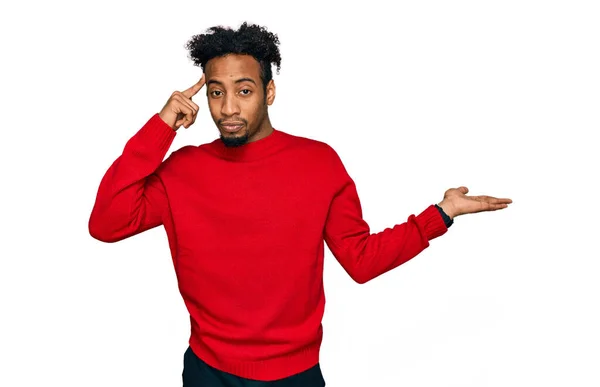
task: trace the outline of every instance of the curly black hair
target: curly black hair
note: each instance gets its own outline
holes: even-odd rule
[[[234,30],[228,27],[216,26],[208,28],[204,34],[195,35],[186,43],[185,47],[189,52],[189,58],[193,61],[195,66],[199,66],[204,70],[207,62],[211,59],[229,54],[244,54],[253,56],[260,63],[261,73],[261,79],[263,83],[263,88],[266,92],[266,85],[272,78],[271,63],[276,66],[278,75],[281,65],[281,57],[278,46],[280,42],[277,35],[269,31],[264,27],[255,24],[249,25],[245,21],[238,30]]]

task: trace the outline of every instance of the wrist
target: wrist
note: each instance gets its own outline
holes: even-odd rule
[[[175,122],[173,119],[173,117],[169,117],[169,115],[163,111],[162,111],[158,113],[158,115],[165,124],[169,126],[175,131],[177,131],[178,128],[175,127]]]
[[[453,220],[456,215],[452,209],[452,206],[448,203],[444,201],[441,201],[438,205],[451,220]]]

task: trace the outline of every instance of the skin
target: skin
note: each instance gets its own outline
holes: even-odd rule
[[[260,63],[250,55],[244,55],[230,54],[225,56],[214,58],[208,61],[205,67],[208,106],[212,117],[220,133],[221,139],[227,146],[240,146],[246,143],[257,141],[271,134],[273,130],[268,114],[268,106],[272,105],[275,98],[275,85],[273,79],[268,82],[265,93],[260,75]],[[243,127],[234,133],[227,132],[222,125],[228,122],[243,122]]]
[[[175,91],[159,113],[160,117],[176,131],[182,126],[187,129],[195,122],[199,108],[192,99],[206,84],[206,94],[211,116],[220,133],[221,139],[226,146],[239,146],[262,139],[272,133],[273,129],[268,114],[268,106],[273,104],[275,97],[275,84],[272,79],[266,84],[266,92],[260,76],[260,64],[256,59],[248,55],[229,54],[225,56],[211,59],[207,62],[204,73],[198,82],[182,92]],[[243,122],[242,128],[233,133],[225,130],[224,125],[233,122]]]
[[[209,60],[205,67],[205,72],[198,82],[183,92],[176,91],[171,96],[159,114],[161,118],[175,130],[182,126],[188,128],[194,123],[199,109],[192,99],[206,83],[208,104],[211,115],[221,135],[221,139],[226,146],[240,146],[264,138],[273,132],[268,113],[268,107],[273,103],[275,96],[275,85],[273,80],[269,81],[264,92],[260,73],[260,64],[253,57],[246,55],[231,54]],[[446,190],[442,201],[438,204],[450,218],[466,214],[504,209],[513,201],[508,198],[498,198],[486,195],[466,196],[469,191],[467,187],[461,186]],[[236,133],[229,133],[223,128],[223,124],[232,121],[242,122],[243,126]]]
[[[512,203],[512,200],[508,198],[497,198],[485,195],[471,196],[466,195],[469,191],[467,187],[461,186],[462,187],[448,189],[444,195],[444,199],[438,204],[451,219],[457,216],[471,213],[475,213],[485,211],[495,211],[508,207],[508,204]]]

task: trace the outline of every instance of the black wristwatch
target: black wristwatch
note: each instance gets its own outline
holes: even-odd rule
[[[435,206],[439,211],[442,217],[447,228],[449,228],[453,223],[453,219],[450,218],[443,210],[439,205],[435,204]]]

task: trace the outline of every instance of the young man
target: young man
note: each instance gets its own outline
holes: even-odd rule
[[[173,93],[160,112],[151,117],[128,142],[102,179],[89,222],[89,234],[102,242],[116,242],[163,224],[166,230],[180,291],[191,317],[191,335],[184,359],[183,386],[289,386],[318,387],[326,385],[318,363],[325,301],[322,278],[325,243],[351,278],[362,284],[408,261],[429,246],[429,241],[444,234],[457,215],[505,208],[512,200],[481,196],[468,196],[466,187],[448,189],[440,203],[428,206],[418,215],[410,215],[406,221],[378,233],[372,233],[363,218],[356,187],[336,152],[325,143],[293,135],[274,128],[269,120],[268,107],[276,99],[271,64],[281,67],[277,36],[258,26],[244,23],[237,31],[215,26],[205,34],[194,36],[188,43],[191,57],[204,71],[201,79],[187,90]],[[220,133],[220,138],[199,146],[184,146],[163,160],[179,128],[189,128],[197,118],[198,106],[191,99],[205,86],[211,115]]]

